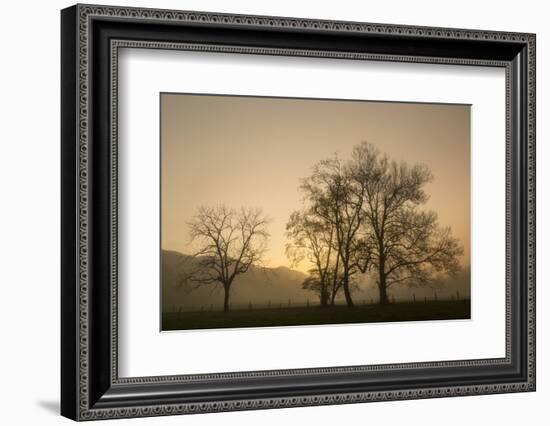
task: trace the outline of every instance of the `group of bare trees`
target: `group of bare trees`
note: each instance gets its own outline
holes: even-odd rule
[[[393,161],[371,144],[365,142],[354,147],[351,158],[345,161],[337,157],[321,161],[314,166],[311,176],[303,180],[300,188],[304,196],[305,206],[302,211],[292,213],[287,226],[287,235],[290,241],[287,246],[287,255],[295,263],[306,260],[311,265],[310,274],[303,284],[304,289],[315,291],[318,295],[322,306],[333,304],[338,293],[342,290],[347,306],[353,306],[352,292],[358,275],[374,272],[379,293],[379,303],[388,303],[388,289],[395,285],[426,285],[436,278],[446,274],[455,274],[459,268],[459,256],[464,252],[457,239],[452,236],[450,228],[439,227],[436,212],[422,210],[422,206],[429,200],[424,187],[432,178],[430,171],[423,165],[410,165]]]
[[[350,159],[345,161],[336,156],[319,162],[313,168],[311,175],[303,180],[300,189],[304,197],[304,208],[291,214],[285,230],[289,241],[285,252],[294,265],[306,261],[311,267],[302,287],[318,294],[321,306],[334,305],[337,298],[342,292],[347,306],[353,307],[353,290],[358,287],[357,277],[368,273],[376,277],[380,304],[388,303],[388,289],[395,285],[426,285],[439,276],[456,273],[459,268],[459,258],[463,250],[448,228],[439,227],[436,212],[421,209],[429,201],[424,187],[433,178],[427,167],[392,161],[371,144],[364,142],[354,147]],[[224,292],[224,310],[228,311],[231,287],[236,277],[247,272],[251,266],[260,264],[267,247],[269,221],[259,209],[233,209],[220,205],[215,207],[202,207],[189,223],[190,235],[198,250],[194,253],[195,267],[181,279],[192,289],[204,285],[222,286]]]

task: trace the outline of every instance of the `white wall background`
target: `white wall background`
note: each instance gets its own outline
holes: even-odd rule
[[[59,390],[59,119],[59,9],[69,6],[70,2],[54,0],[48,2],[28,1],[2,4],[0,86],[0,283],[2,291],[0,298],[0,395],[2,424],[69,424],[68,420],[58,416]],[[546,424],[550,418],[547,407],[550,396],[550,313],[550,292],[545,285],[550,277],[550,230],[548,222],[550,215],[550,168],[545,167],[550,159],[550,149],[546,143],[550,127],[545,119],[550,113],[548,81],[550,74],[550,28],[547,24],[545,2],[533,0],[515,1],[465,1],[444,3],[429,0],[373,2],[342,0],[329,2],[290,0],[249,1],[245,0],[212,0],[112,1],[104,0],[103,4],[122,4],[136,6],[363,21],[420,25],[537,32],[538,162],[538,277],[538,389],[536,393],[348,405],[146,419],[118,420],[119,424],[159,424],[215,425],[297,424],[314,420],[318,425],[332,425],[347,422],[392,425],[402,423],[409,425],[470,425],[483,421],[501,425],[532,424]]]

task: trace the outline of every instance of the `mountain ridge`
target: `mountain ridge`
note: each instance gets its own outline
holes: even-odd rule
[[[301,288],[302,282],[307,277],[304,273],[284,266],[270,267],[251,266],[245,274],[238,275],[232,285],[230,297],[232,305],[247,305],[251,303],[264,305],[289,303],[304,304],[308,302],[315,303],[316,295]],[[193,290],[186,289],[180,282],[180,276],[191,268],[196,260],[193,256],[188,255],[172,250],[162,250],[161,261],[162,300],[164,311],[171,311],[181,309],[221,307],[223,303],[223,291],[220,284],[208,284]]]
[[[314,306],[320,301],[314,292],[302,290],[302,284],[307,275],[302,272],[283,266],[260,268],[252,265],[249,271],[236,277],[231,289],[230,302],[234,309],[246,309],[250,307],[269,307],[310,304]],[[223,290],[220,284],[204,285],[194,290],[190,290],[181,285],[179,277],[196,261],[195,257],[172,250],[162,250],[161,261],[161,292],[163,312],[183,310],[197,310],[220,309],[223,305]],[[392,287],[389,292],[390,300],[432,300],[436,297],[440,300],[450,300],[456,297],[470,299],[470,268],[463,268],[455,277],[447,277],[438,285],[422,287]],[[365,275],[359,278],[360,288],[353,290],[353,299],[356,304],[375,303],[379,300],[374,276]],[[344,303],[340,294],[337,298],[337,304]]]

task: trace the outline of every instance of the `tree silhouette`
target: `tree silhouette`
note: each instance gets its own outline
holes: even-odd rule
[[[312,268],[309,272],[309,276],[305,278],[302,284],[302,289],[310,291],[316,293],[319,298],[321,307],[328,306],[328,302],[330,295],[327,287],[318,274],[318,270]]]
[[[184,281],[195,286],[210,285],[222,285],[224,292],[224,311],[228,311],[231,286],[238,275],[248,272],[250,266],[260,264],[267,247],[268,234],[267,229],[268,220],[259,209],[242,208],[238,211],[222,205],[214,207],[201,206],[197,213],[188,224],[192,241],[198,248],[193,255],[196,261],[193,270],[183,277]]]
[[[368,257],[361,256],[367,251],[357,249],[362,243],[359,237],[364,212],[362,208],[364,201],[364,195],[362,187],[354,180],[346,164],[337,157],[321,161],[314,166],[312,175],[302,181],[301,189],[310,205],[310,211],[320,219],[334,229],[334,242],[340,262],[342,285],[346,302],[349,307],[354,306],[351,294],[352,276],[359,272],[364,272],[368,267]]]
[[[398,163],[381,154],[373,145],[364,142],[353,149],[350,171],[357,185],[351,188],[357,188],[363,199],[362,211],[364,215],[363,230],[363,250],[371,261],[371,265],[377,272],[377,282],[381,305],[388,302],[387,289],[396,284],[421,285],[427,284],[439,274],[454,274],[459,268],[458,257],[464,252],[458,241],[452,237],[450,228],[439,228],[436,213],[431,211],[421,211],[420,207],[429,200],[423,186],[432,180],[432,175],[426,166],[420,165],[409,166],[405,163]]]
[[[310,276],[305,279],[302,285],[303,289],[316,292],[319,296],[321,306],[326,306],[334,303],[335,296],[342,283],[338,274],[340,259],[335,244],[335,228],[332,224],[325,221],[310,212],[293,212],[286,226],[286,236],[291,240],[286,247],[286,253],[293,266],[306,259],[313,267],[309,272]]]

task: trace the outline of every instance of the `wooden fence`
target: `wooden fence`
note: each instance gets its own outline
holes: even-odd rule
[[[272,309],[295,308],[314,308],[320,306],[318,300],[311,301],[308,299],[305,301],[294,301],[290,298],[286,302],[276,301],[252,302],[235,304],[230,302],[230,310],[240,311],[245,310],[259,310]],[[425,296],[419,298],[413,293],[411,298],[396,298],[392,295],[389,300],[390,303],[417,303],[461,301],[466,302],[470,298],[465,298],[458,292],[450,297],[441,298],[435,290],[431,297]],[[208,305],[203,305],[196,307],[185,308],[173,306],[169,312],[208,312],[223,311],[223,306],[219,304],[212,304]],[[368,299],[353,299],[356,306],[374,305],[378,304],[378,300],[373,298]],[[334,306],[345,306],[345,301],[340,301]]]

